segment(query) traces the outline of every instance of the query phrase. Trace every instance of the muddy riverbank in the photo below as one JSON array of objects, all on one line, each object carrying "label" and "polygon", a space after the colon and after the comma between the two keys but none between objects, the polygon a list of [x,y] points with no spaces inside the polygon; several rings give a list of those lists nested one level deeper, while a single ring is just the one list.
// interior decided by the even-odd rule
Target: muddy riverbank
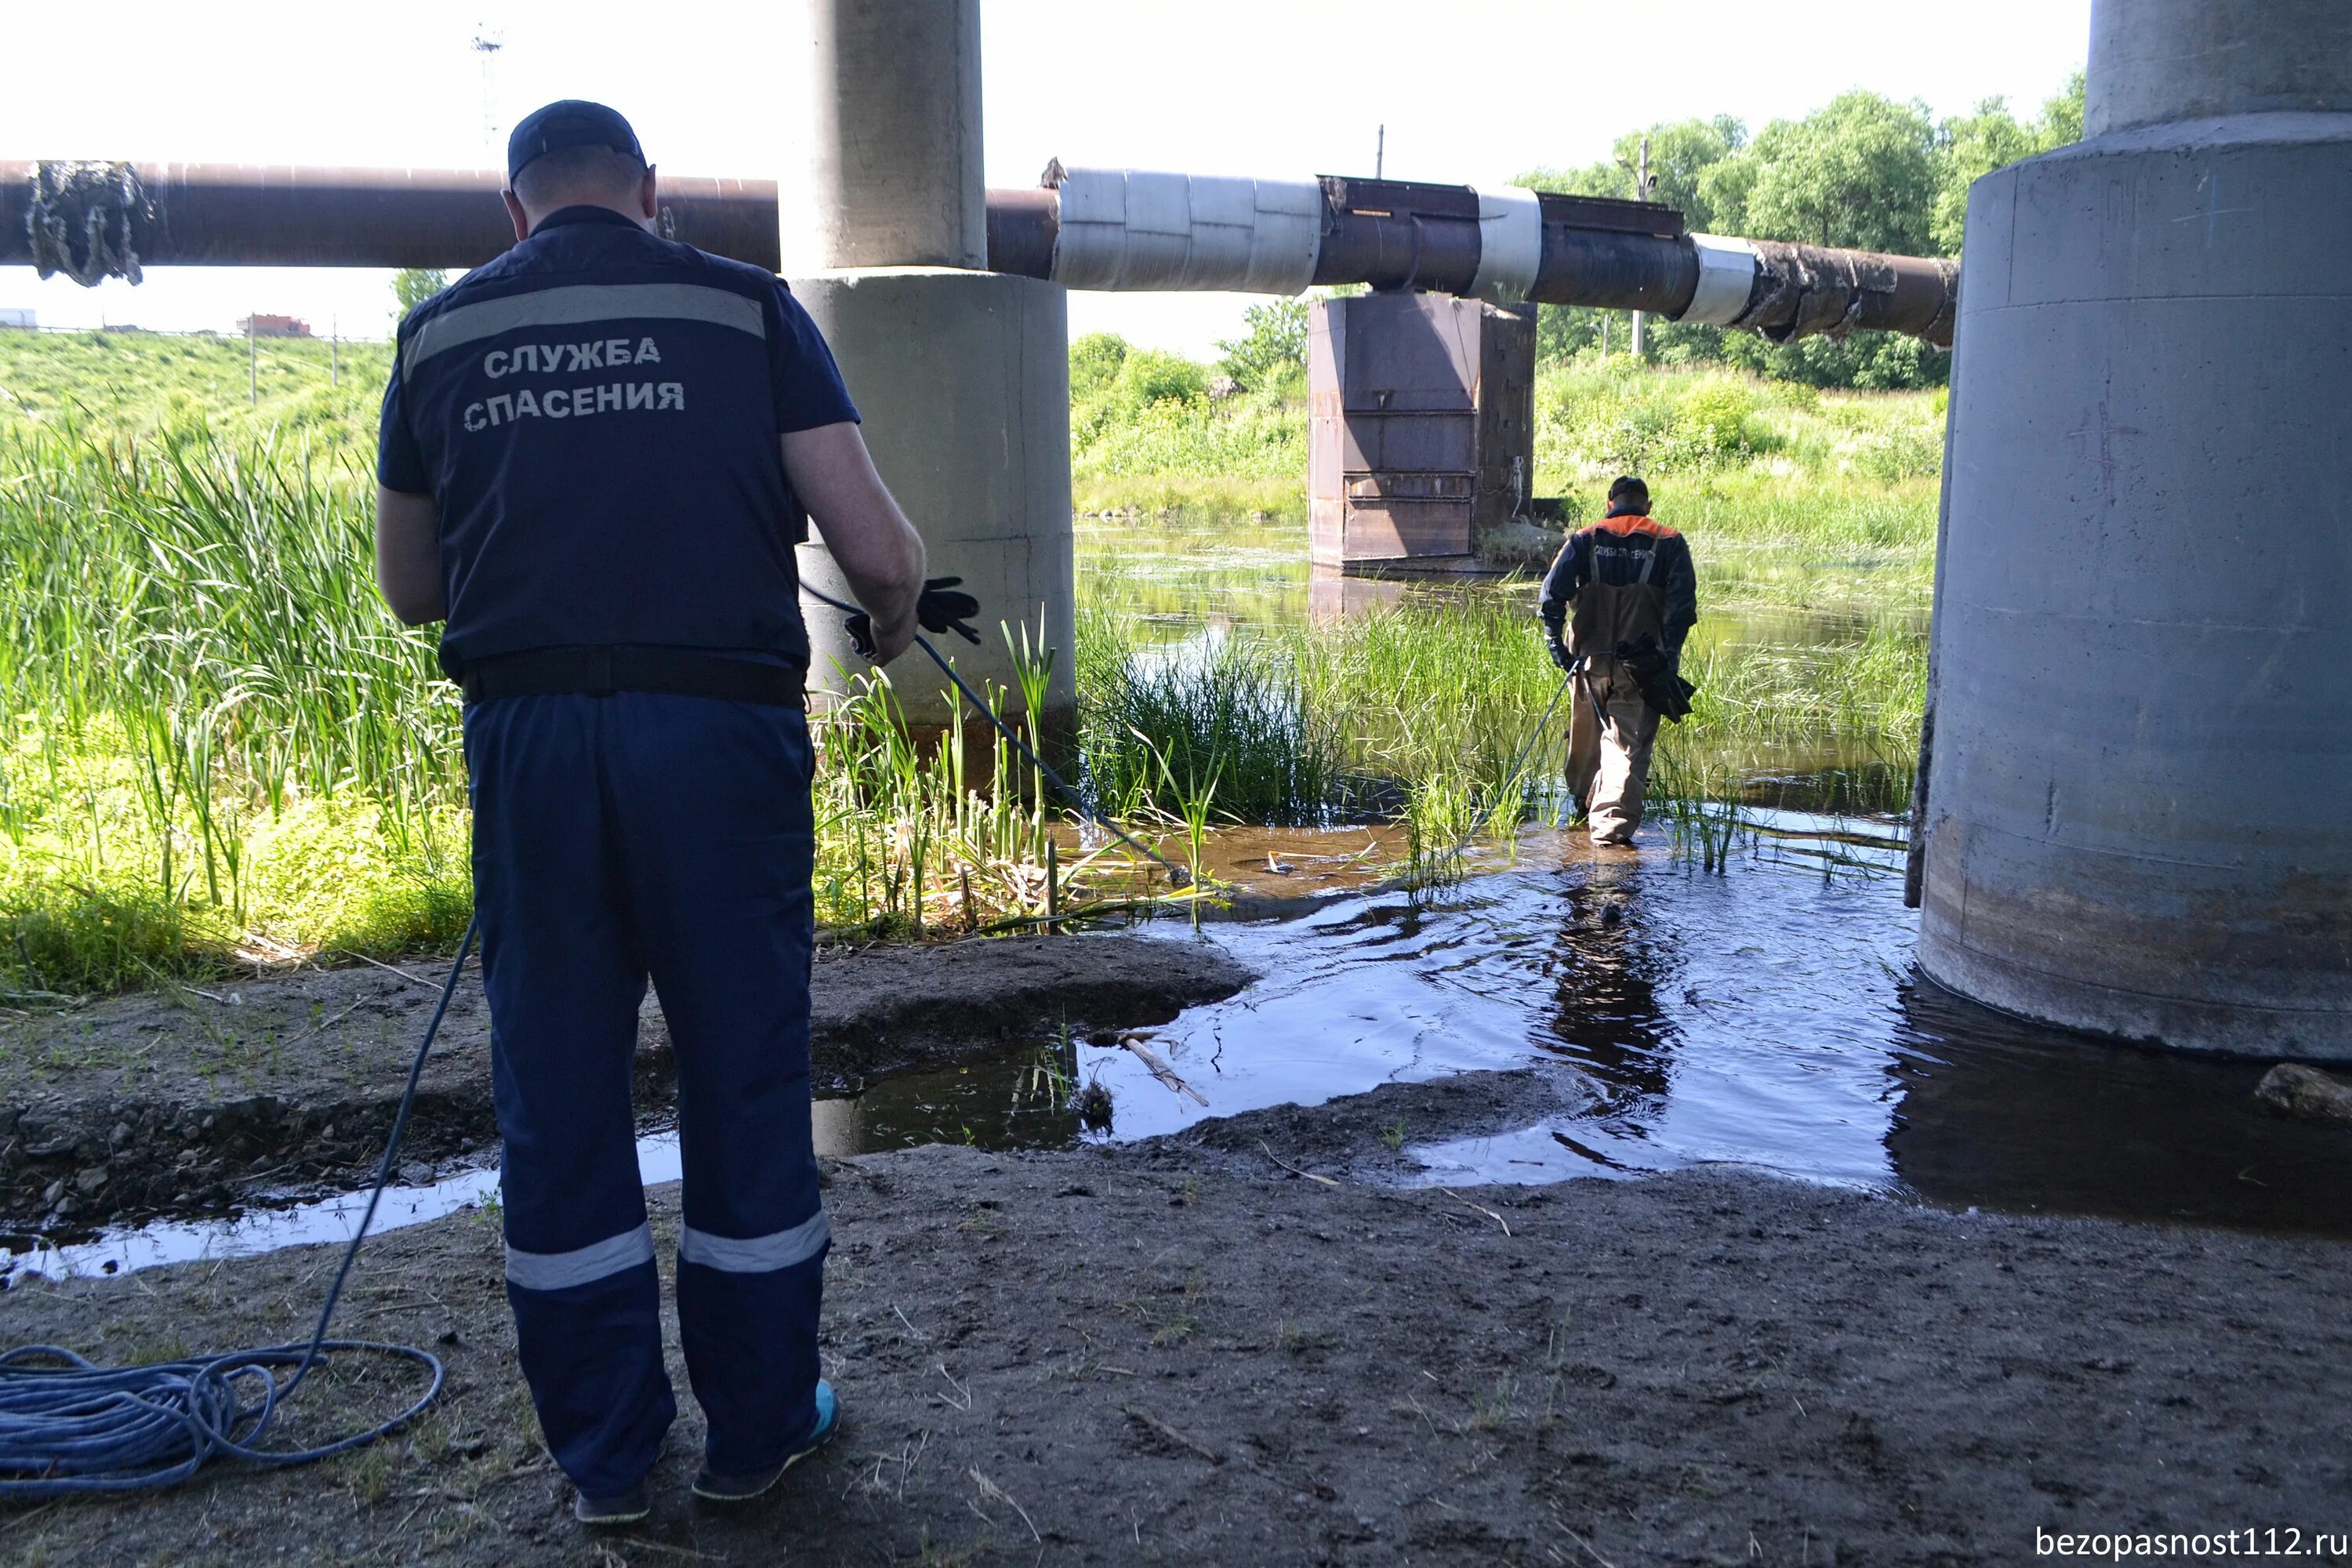
[{"label": "muddy riverbank", "polygon": [[[373,1166],[442,974],[423,959],[400,967],[308,968],[284,976],[202,987],[173,986],[0,1022],[0,1229],[79,1226],[155,1210],[218,1208],[253,1196],[297,1194]],[[1212,947],[1104,934],[903,947],[821,948],[813,986],[813,1058],[818,1092],[854,1092],[873,1078],[950,1062],[1059,1030],[1152,1026],[1241,989],[1250,972]],[[489,1024],[476,967],[469,965],[425,1076],[404,1151],[415,1179],[444,1162],[484,1152],[495,1140],[488,1077]],[[640,1110],[655,1115],[667,1107],[673,1062],[656,1000],[648,998],[637,1060]]]},{"label": "muddy riverbank", "polygon": [[[1364,1185],[1284,1140],[1285,1121],[1261,1115],[1186,1141],[1022,1156],[937,1147],[833,1163],[827,1200],[836,1221],[824,1352],[847,1412],[844,1437],[768,1503],[733,1514],[684,1502],[699,1435],[689,1414],[672,1436],[654,1519],[599,1549],[575,1534],[514,1373],[495,1227],[465,1215],[383,1237],[363,1261],[341,1331],[425,1342],[449,1360],[450,1390],[422,1425],[391,1444],[307,1471],[221,1469],[171,1496],[0,1511],[0,1555],[41,1563],[1160,1563],[1964,1564],[2030,1561],[2034,1531],[2352,1527],[2352,1333],[2341,1311],[2352,1246],[2214,1231],[1960,1214],[1730,1170],[1454,1192]],[[291,1336],[312,1311],[334,1254],[315,1248],[110,1279],[21,1282],[4,1297],[10,1340],[52,1339],[110,1360]],[[398,1401],[400,1383],[348,1376],[304,1393],[298,1419],[312,1433]],[[677,1218],[674,1187],[655,1193],[666,1269]]]}]

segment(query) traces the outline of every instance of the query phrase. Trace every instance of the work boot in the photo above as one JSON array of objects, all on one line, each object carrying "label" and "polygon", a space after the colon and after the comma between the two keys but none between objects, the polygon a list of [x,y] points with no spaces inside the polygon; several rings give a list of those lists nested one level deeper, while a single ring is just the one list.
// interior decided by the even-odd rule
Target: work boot
[{"label": "work boot", "polygon": [[608,1496],[593,1498],[583,1492],[576,1496],[573,1510],[576,1520],[584,1526],[605,1528],[637,1522],[649,1515],[651,1505],[649,1490],[644,1482],[640,1482],[624,1491]]},{"label": "work boot", "polygon": [[834,1391],[828,1382],[820,1379],[815,1388],[816,1425],[805,1441],[773,1467],[736,1476],[721,1473],[705,1465],[691,1487],[695,1496],[709,1501],[726,1503],[748,1501],[768,1491],[792,1466],[818,1450],[838,1428],[838,1405]]}]

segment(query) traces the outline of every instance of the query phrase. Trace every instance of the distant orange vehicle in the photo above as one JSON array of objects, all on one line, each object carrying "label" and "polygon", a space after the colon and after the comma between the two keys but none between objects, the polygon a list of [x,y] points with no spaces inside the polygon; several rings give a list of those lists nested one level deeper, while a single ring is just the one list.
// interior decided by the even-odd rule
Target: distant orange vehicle
[{"label": "distant orange vehicle", "polygon": [[237,330],[254,336],[310,337],[314,335],[309,322],[290,316],[268,314],[256,314],[236,322]]}]

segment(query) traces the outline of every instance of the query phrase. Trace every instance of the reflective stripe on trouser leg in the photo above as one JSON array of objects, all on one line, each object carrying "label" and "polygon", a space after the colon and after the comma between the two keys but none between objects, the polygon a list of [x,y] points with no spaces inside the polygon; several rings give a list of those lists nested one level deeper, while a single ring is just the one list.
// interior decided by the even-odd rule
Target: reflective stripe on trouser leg
[{"label": "reflective stripe on trouser leg", "polygon": [[649,1226],[641,1223],[634,1229],[564,1253],[531,1253],[509,1245],[506,1250],[506,1276],[509,1283],[528,1289],[547,1291],[590,1284],[630,1268],[654,1261],[654,1252]]},{"label": "reflective stripe on trouser leg", "polygon": [[829,1219],[821,1208],[812,1218],[798,1225],[758,1237],[730,1239],[686,1226],[681,1237],[680,1261],[738,1274],[764,1273],[806,1262],[825,1249],[830,1238]]},{"label": "reflective stripe on trouser leg", "polygon": [[501,1194],[508,1249],[508,1295],[516,1317],[519,1355],[550,1450],[563,1472],[590,1495],[608,1496],[632,1487],[651,1468],[676,1409],[659,1339],[658,1285],[635,1156],[631,1069],[646,973],[623,892],[602,784],[608,720],[593,698],[549,695],[475,704],[466,711],[467,757],[474,795],[474,872],[493,1030],[492,1076],[503,1147]]},{"label": "reflective stripe on trouser leg", "polygon": [[[727,1474],[754,1473],[775,1464],[804,1440],[815,1424],[814,1390],[819,1370],[814,1328],[821,1311],[824,1263],[829,1246],[829,1227],[822,1210],[809,1223],[779,1236],[795,1237],[790,1245],[769,1246],[774,1237],[710,1246],[711,1238],[691,1231],[682,1239],[677,1284],[682,1342],[698,1401],[702,1405],[709,1429],[706,1451],[712,1467]],[[763,1257],[789,1253],[798,1254],[792,1262],[770,1268],[749,1267]]]},{"label": "reflective stripe on trouser leg", "polygon": [[726,1474],[754,1472],[780,1461],[813,1427],[818,1365],[816,1337],[828,1228],[820,1205],[810,1123],[808,976],[813,940],[811,755],[803,716],[790,710],[625,693],[613,700],[619,721],[611,794],[623,822],[631,898],[674,1047],[684,1194],[677,1290],[681,1344],[694,1390],[707,1417],[709,1463]]}]

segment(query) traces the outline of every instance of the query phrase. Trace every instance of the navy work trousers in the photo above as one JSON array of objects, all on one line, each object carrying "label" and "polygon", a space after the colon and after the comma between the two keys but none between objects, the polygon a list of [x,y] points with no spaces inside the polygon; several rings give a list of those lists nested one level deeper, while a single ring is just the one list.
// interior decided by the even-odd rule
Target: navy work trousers
[{"label": "navy work trousers", "polygon": [[502,698],[468,706],[464,728],[474,802],[473,867],[492,1027],[495,1103],[502,1137],[507,1277],[522,1366],[553,1458],[586,1494],[625,1490],[650,1470],[676,1410],[660,1340],[657,1275],[634,1146],[632,1059],[648,974],[675,1042],[685,1213],[677,1278],[682,1346],[692,1387],[707,1418],[709,1463],[730,1474],[773,1466],[814,1429],[822,1271],[829,1239],[811,1140],[809,988],[813,928],[812,749],[800,711],[708,699],[626,693]]}]

